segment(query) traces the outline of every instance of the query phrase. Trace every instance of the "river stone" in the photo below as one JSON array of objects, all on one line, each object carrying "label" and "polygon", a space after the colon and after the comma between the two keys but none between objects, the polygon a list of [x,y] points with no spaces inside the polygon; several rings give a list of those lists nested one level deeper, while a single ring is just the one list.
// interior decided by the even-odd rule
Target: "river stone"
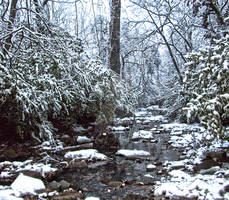
[{"label": "river stone", "polygon": [[153,139],[153,135],[152,132],[143,130],[139,130],[141,131],[135,132],[133,133],[132,140],[145,139]]},{"label": "river stone", "polygon": [[218,166],[214,167],[213,167],[209,169],[204,169],[200,170],[200,172],[199,173],[204,175],[207,174],[214,174],[220,170],[220,167]]},{"label": "river stone", "polygon": [[67,159],[84,160],[92,161],[99,160],[106,160],[109,158],[103,154],[99,153],[98,152],[96,149],[84,149],[86,150],[81,150],[69,152],[66,153],[64,157]]},{"label": "river stone", "polygon": [[42,180],[35,178],[27,176],[22,173],[20,173],[20,174],[16,179],[11,185],[11,188],[16,191],[21,195],[28,194],[36,194],[38,192],[43,192],[45,190],[45,186]]},{"label": "river stone", "polygon": [[59,190],[61,185],[59,185],[61,184],[56,181],[53,181],[49,183],[48,186],[50,190]]},{"label": "river stone", "polygon": [[122,149],[118,151],[117,150],[116,155],[121,156],[123,156],[129,158],[135,158],[142,157],[146,157],[152,155],[148,152],[143,150],[135,150],[137,149],[131,150],[126,149]]},{"label": "river stone", "polygon": [[156,170],[157,168],[157,166],[152,164],[148,164],[150,165],[147,165],[146,170],[147,172],[151,172]]},{"label": "river stone", "polygon": [[81,144],[88,143],[92,142],[93,141],[89,138],[85,136],[78,136],[77,139],[77,143]]},{"label": "river stone", "polygon": [[100,198],[96,197],[86,197],[86,199],[84,200],[100,200]]},{"label": "river stone", "polygon": [[62,191],[63,190],[64,190],[69,188],[71,184],[68,182],[64,180],[61,180],[59,183]]}]

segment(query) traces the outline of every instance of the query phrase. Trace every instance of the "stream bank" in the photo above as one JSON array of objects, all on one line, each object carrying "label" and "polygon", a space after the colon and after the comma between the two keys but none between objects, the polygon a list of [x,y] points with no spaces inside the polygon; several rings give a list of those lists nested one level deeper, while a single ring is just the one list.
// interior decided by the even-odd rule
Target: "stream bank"
[{"label": "stream bank", "polygon": [[[121,199],[126,200],[133,199],[162,199],[166,198],[171,199],[229,199],[229,144],[226,142],[222,143],[216,142],[209,148],[202,145],[205,135],[205,129],[197,124],[191,125],[184,124],[177,122],[168,122],[165,116],[167,111],[157,106],[152,106],[136,110],[135,116],[121,119],[116,119],[114,125],[110,127],[108,132],[102,133],[97,137],[93,139],[93,133],[88,134],[88,130],[86,130],[82,127],[78,127],[80,133],[73,138],[66,135],[61,136],[55,147],[51,146],[47,141],[42,144],[34,147],[29,146],[27,147],[16,144],[8,149],[6,144],[1,146],[0,181],[0,199],[30,199],[87,199],[90,197],[96,197],[99,199]],[[21,174],[25,175],[24,178],[30,177],[38,179],[43,181],[44,185],[39,195],[37,192],[40,188],[32,188],[33,192],[27,188],[16,187],[13,190],[12,185]],[[72,145],[65,145],[72,142],[73,139],[77,141]]]}]

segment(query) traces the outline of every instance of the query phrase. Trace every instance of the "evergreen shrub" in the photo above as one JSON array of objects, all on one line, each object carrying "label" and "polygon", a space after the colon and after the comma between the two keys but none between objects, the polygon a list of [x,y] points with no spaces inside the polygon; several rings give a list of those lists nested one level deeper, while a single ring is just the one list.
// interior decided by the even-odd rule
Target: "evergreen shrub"
[{"label": "evergreen shrub", "polygon": [[[134,102],[133,96],[124,82],[120,81],[118,75],[105,67],[97,60],[92,60],[83,50],[79,40],[75,39],[65,32],[59,30],[52,34],[43,35],[23,28],[23,34],[18,33],[14,38],[14,45],[6,56],[3,53],[3,48],[0,49],[2,58],[0,62],[0,117],[12,121],[16,124],[17,132],[21,137],[31,136],[39,141],[44,140],[49,140],[54,141],[53,136],[55,129],[51,121],[62,119],[73,123],[82,116],[89,115],[95,115],[98,122],[107,123],[112,121],[114,117],[114,113],[117,108],[124,109],[130,109]],[[23,35],[22,39],[18,36]]]},{"label": "evergreen shrub", "polygon": [[208,139],[220,138],[224,137],[225,130],[225,126],[229,120],[229,51],[229,36],[226,36],[218,40],[214,40],[214,43],[210,46],[203,48],[197,52],[192,52],[187,55],[188,62],[186,64],[186,68],[188,68],[186,72],[186,76],[184,82],[184,93],[186,105],[183,108],[183,113],[185,114],[187,122],[191,123],[194,122],[199,122],[207,128],[208,132]]}]

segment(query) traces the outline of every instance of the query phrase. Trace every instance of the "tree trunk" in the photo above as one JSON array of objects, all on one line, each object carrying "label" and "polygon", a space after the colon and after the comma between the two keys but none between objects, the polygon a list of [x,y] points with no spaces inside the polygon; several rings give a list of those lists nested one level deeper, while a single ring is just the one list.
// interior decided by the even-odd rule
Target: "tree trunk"
[{"label": "tree trunk", "polygon": [[[13,30],[14,20],[15,22],[16,12],[17,12],[16,7],[18,0],[12,0],[10,5],[11,5],[10,7],[9,20],[7,28],[7,31],[11,32]],[[6,43],[4,47],[3,53],[5,56],[8,52],[12,44],[11,40],[12,38],[12,34],[10,34],[6,39]]]},{"label": "tree trunk", "polygon": [[121,0],[112,0],[111,11],[110,34],[110,50],[109,61],[110,69],[111,69],[120,75],[121,62],[120,61],[120,26],[121,8]]}]

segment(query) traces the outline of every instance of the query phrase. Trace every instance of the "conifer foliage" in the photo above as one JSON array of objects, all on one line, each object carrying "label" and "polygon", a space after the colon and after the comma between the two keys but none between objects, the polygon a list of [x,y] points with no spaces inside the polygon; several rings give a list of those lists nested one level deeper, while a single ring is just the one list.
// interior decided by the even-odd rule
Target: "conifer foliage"
[{"label": "conifer foliage", "polygon": [[196,121],[201,122],[208,130],[209,135],[208,136],[209,139],[218,138],[224,138],[224,133],[225,127],[229,122],[229,53],[229,37],[228,35],[218,40],[214,40],[214,44],[210,46],[201,49],[197,52],[190,53],[187,57],[188,61],[186,64],[187,69],[186,76],[184,83],[184,88],[186,103],[186,105],[183,109],[189,123]]}]

